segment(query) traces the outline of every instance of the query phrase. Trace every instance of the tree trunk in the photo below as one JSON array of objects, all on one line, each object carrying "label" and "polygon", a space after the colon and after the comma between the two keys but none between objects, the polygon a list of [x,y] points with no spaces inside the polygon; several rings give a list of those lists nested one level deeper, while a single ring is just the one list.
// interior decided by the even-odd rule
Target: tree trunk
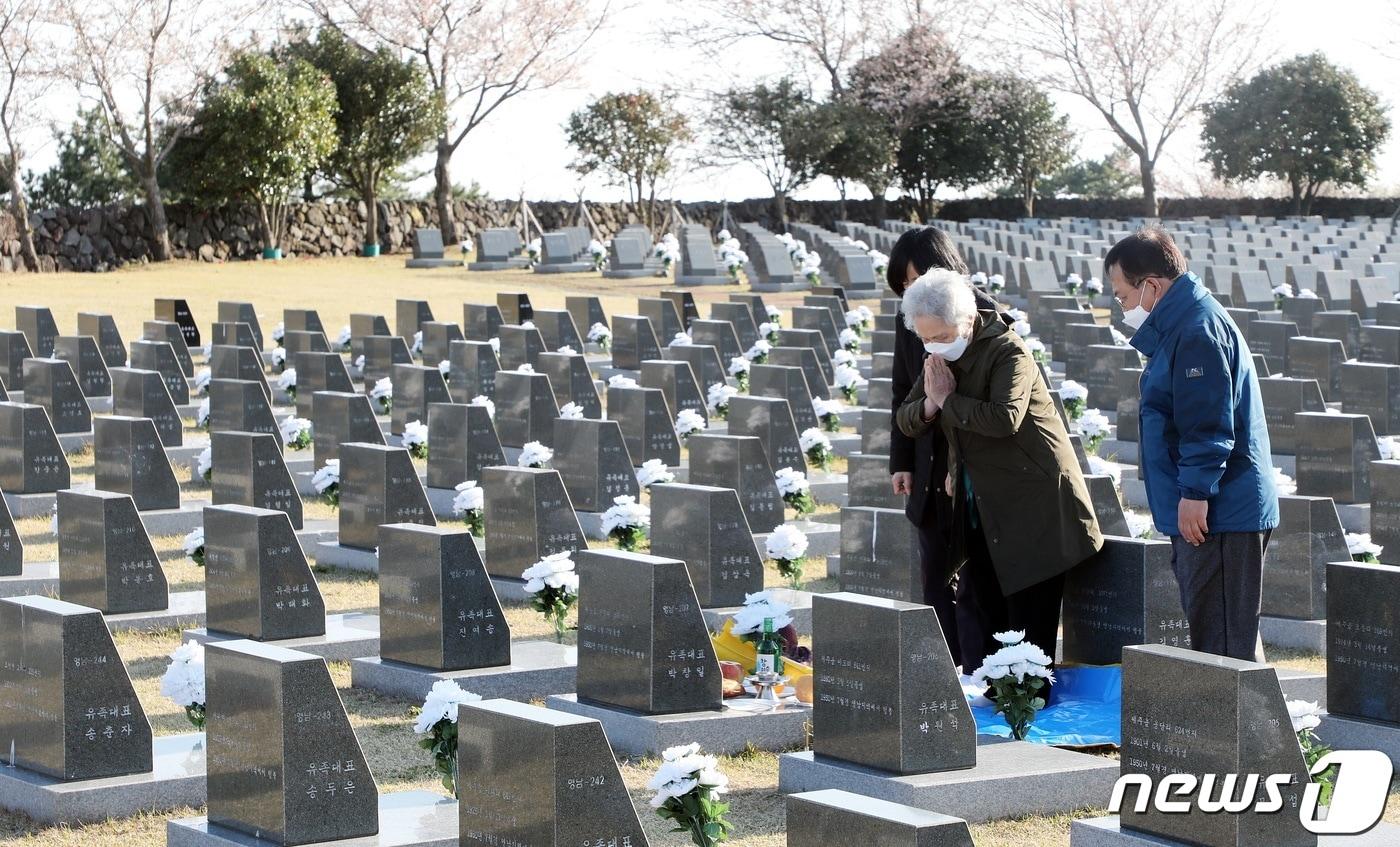
[{"label": "tree trunk", "polygon": [[452,151],[445,138],[438,140],[434,172],[434,196],[439,218],[439,225],[444,246],[450,246],[459,242],[452,206],[452,187],[449,168]]},{"label": "tree trunk", "polygon": [[1034,217],[1035,189],[1035,178],[1023,179],[1022,192],[1023,207],[1026,218]]},{"label": "tree trunk", "polygon": [[786,193],[780,190],[774,193],[773,204],[776,221],[776,231],[779,233],[786,232],[787,228],[787,224]]},{"label": "tree trunk", "polygon": [[1302,198],[1303,192],[1300,178],[1294,177],[1289,179],[1292,199],[1292,214],[1295,216],[1301,215],[1303,206]]},{"label": "tree trunk", "polygon": [[314,202],[316,198],[314,190],[314,178],[312,172],[307,172],[303,178],[303,183],[302,198],[304,202],[309,203]]},{"label": "tree trunk", "polygon": [[376,188],[372,181],[365,184],[362,188],[362,199],[366,206],[366,216],[364,245],[367,247],[372,245],[379,246],[377,195]]},{"label": "tree trunk", "polygon": [[839,191],[838,214],[840,220],[847,220],[847,183],[845,179],[835,180]]},{"label": "tree trunk", "polygon": [[22,260],[28,270],[35,271],[39,269],[37,254],[33,237],[33,232],[29,219],[29,212],[19,173],[18,158],[11,156],[10,181],[11,208],[20,242]]},{"label": "tree trunk", "polygon": [[165,261],[172,258],[173,253],[169,237],[166,213],[163,198],[154,167],[151,167],[148,172],[141,177],[142,187],[150,219],[153,251],[153,258],[158,261]]},{"label": "tree trunk", "polygon": [[871,186],[867,186],[871,191],[874,201],[874,208],[875,212],[874,219],[870,224],[880,228],[887,215],[887,198],[886,200],[887,187],[882,187],[878,190]]},{"label": "tree trunk", "polygon": [[1148,217],[1158,217],[1159,211],[1155,183],[1155,163],[1145,155],[1140,155],[1140,172],[1143,191],[1143,207],[1144,215]]}]

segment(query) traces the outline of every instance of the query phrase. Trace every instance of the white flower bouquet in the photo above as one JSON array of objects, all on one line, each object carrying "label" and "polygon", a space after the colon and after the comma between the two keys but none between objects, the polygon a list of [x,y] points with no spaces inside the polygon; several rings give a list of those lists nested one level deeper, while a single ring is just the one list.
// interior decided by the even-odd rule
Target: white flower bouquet
[{"label": "white flower bouquet", "polygon": [[868,306],[860,305],[847,311],[844,316],[846,325],[850,328],[863,335],[865,331],[869,329],[873,323],[874,314]]},{"label": "white flower bouquet", "polygon": [[[1309,774],[1318,761],[1333,750],[1322,742],[1314,731],[1321,723],[1321,711],[1316,701],[1288,700],[1285,705],[1289,713],[1292,729],[1297,737]],[[1320,786],[1318,801],[1319,807],[1328,807],[1334,791],[1338,767],[1334,765],[1313,776],[1311,780]]]},{"label": "white flower bouquet", "polygon": [[988,283],[988,276],[985,272],[977,271],[970,274],[969,279],[970,284],[977,288],[985,289]]},{"label": "white flower bouquet", "polygon": [[731,376],[735,377],[740,391],[747,392],[749,385],[749,378],[750,364],[749,360],[741,356],[737,356],[731,358],[728,368],[728,372]]},{"label": "white flower bouquet", "polygon": [[620,374],[616,374],[608,378],[607,387],[612,388],[635,388],[639,387],[639,383],[634,379]]},{"label": "white flower bouquet", "polygon": [[636,471],[636,476],[640,487],[644,490],[649,490],[652,485],[660,483],[664,484],[674,482],[675,475],[662,460],[654,458],[646,460]]},{"label": "white flower bouquet", "polygon": [[813,410],[820,423],[823,430],[830,433],[840,432],[841,427],[840,415],[845,405],[835,399],[813,398]]},{"label": "white flower bouquet", "polygon": [[279,321],[274,327],[271,332],[271,338],[276,346],[284,346],[283,343],[285,335],[285,322]]},{"label": "white flower bouquet", "polygon": [[456,493],[452,506],[453,514],[459,516],[463,519],[473,536],[480,538],[484,536],[484,490],[473,480],[469,480],[457,485],[455,489]]},{"label": "white flower bouquet", "polygon": [[1083,284],[1083,289],[1092,304],[1095,298],[1102,294],[1104,289],[1102,281],[1097,277],[1091,277]]},{"label": "white flower bouquet", "polygon": [[204,730],[206,718],[205,663],[204,646],[197,642],[185,642],[175,649],[170,656],[170,662],[161,680],[161,694],[174,702],[184,710],[188,720],[196,730]]},{"label": "white flower bouquet", "polygon": [[1306,289],[1300,288],[1297,293],[1297,297],[1300,299],[1319,299],[1317,293],[1312,289]]},{"label": "white flower bouquet", "polygon": [[1273,469],[1274,484],[1278,495],[1291,496],[1296,494],[1297,488],[1295,480],[1286,474],[1279,468],[1275,466]]},{"label": "white flower bouquet", "polygon": [[1357,562],[1373,564],[1379,563],[1379,557],[1383,551],[1383,546],[1373,543],[1369,533],[1346,533],[1345,538],[1352,559]]},{"label": "white flower bouquet", "polygon": [[572,401],[562,406],[559,411],[559,416],[561,419],[574,420],[582,419],[585,417],[583,407]]},{"label": "white flower bouquet", "polygon": [[993,294],[999,293],[1005,289],[1005,277],[1001,274],[993,274],[988,277],[987,284],[987,290]]},{"label": "white flower bouquet", "polygon": [[338,507],[340,499],[339,476],[339,459],[331,459],[313,474],[312,483],[314,491],[334,507]]},{"label": "white flower bouquet", "polygon": [[764,338],[758,338],[744,354],[744,358],[748,359],[751,364],[765,364],[768,360],[772,345],[769,341]]},{"label": "white flower bouquet", "polygon": [[279,372],[285,369],[287,360],[287,353],[285,347],[277,346],[272,349],[271,353],[272,365]]},{"label": "white flower bouquet", "polygon": [[861,376],[856,368],[850,365],[834,366],[834,383],[840,390],[848,403],[855,404],[857,400],[859,388],[867,384],[867,380]]},{"label": "white flower bouquet", "polygon": [[1156,537],[1156,530],[1153,522],[1150,517],[1125,508],[1124,514],[1131,538],[1150,539]]},{"label": "white flower bouquet", "polygon": [[605,353],[610,350],[612,334],[609,328],[601,322],[597,322],[592,325],[588,331],[587,340],[598,345]]},{"label": "white flower bouquet", "polygon": [[1055,680],[1051,668],[1052,660],[1037,646],[1024,640],[1025,633],[1021,631],[994,633],[994,638],[1003,645],[996,653],[984,659],[984,664],[971,675],[974,682],[991,690],[991,700],[996,704],[995,713],[1003,715],[1011,729],[1013,740],[1023,740],[1037,712],[1047,704],[1044,696],[1038,693]]},{"label": "white flower bouquet", "polygon": [[419,746],[431,753],[442,784],[453,797],[457,797],[456,782],[457,732],[458,704],[479,701],[480,697],[461,688],[456,681],[449,679],[436,681],[417,714],[414,729],[417,734],[425,736],[419,740]]},{"label": "white flower bouquet", "polygon": [[1050,362],[1050,358],[1046,347],[1040,339],[1036,338],[1027,338],[1025,342],[1027,347],[1031,353],[1034,360],[1039,364],[1048,366]]},{"label": "white flower bouquet", "polygon": [[591,239],[588,245],[588,251],[593,263],[593,270],[600,271],[603,267],[606,261],[608,253],[608,246],[602,242],[596,239]]},{"label": "white flower bouquet", "polygon": [[196,392],[197,396],[207,396],[212,376],[212,372],[208,367],[199,369],[193,380],[193,386]]},{"label": "white flower bouquet", "polygon": [[662,265],[658,275],[665,275],[669,273],[674,265],[680,258],[680,251],[678,239],[673,233],[666,233],[654,249],[654,256],[661,260]]},{"label": "white flower bouquet", "polygon": [[344,325],[337,338],[336,345],[341,352],[350,352],[352,348],[352,331],[350,325]]},{"label": "white flower bouquet", "polygon": [[1274,299],[1275,308],[1281,308],[1284,300],[1291,299],[1295,296],[1292,287],[1285,282],[1273,287],[1272,292]]},{"label": "white flower bouquet", "polygon": [[740,274],[743,268],[748,262],[748,257],[745,252],[736,248],[737,249],[725,251],[721,254],[721,259],[725,265],[730,277],[733,281],[738,282],[740,278]]},{"label": "white flower bouquet", "polygon": [[204,528],[200,526],[193,529],[183,537],[182,546],[187,557],[198,566],[203,567],[205,562],[205,537]]},{"label": "white flower bouquet", "polygon": [[524,590],[531,598],[532,606],[554,624],[557,641],[562,642],[566,629],[565,622],[569,611],[577,601],[579,581],[570,552],[565,551],[547,556],[522,572],[522,578],[526,580]]},{"label": "white flower bouquet", "polygon": [[1085,452],[1096,455],[1101,444],[1112,432],[1113,428],[1106,415],[1098,409],[1086,409],[1077,422],[1083,439]]},{"label": "white flower bouquet", "polygon": [[804,430],[799,436],[799,443],[801,448],[809,461],[816,467],[824,470],[830,467],[834,457],[831,440],[818,427],[811,427]]},{"label": "white flower bouquet", "polygon": [[765,618],[772,618],[774,631],[778,631],[793,623],[790,605],[777,598],[770,589],[745,595],[744,603],[732,617],[733,623],[731,633],[739,637],[761,635]]},{"label": "white flower bouquet", "polygon": [[313,442],[312,422],[307,419],[293,416],[282,420],[278,425],[281,438],[285,446],[293,450],[302,450],[311,446]]},{"label": "white flower bouquet", "polygon": [[681,409],[675,421],[675,429],[683,444],[690,435],[705,430],[707,426],[706,420],[700,413],[693,409]]},{"label": "white flower bouquet", "polygon": [[195,420],[196,427],[207,430],[210,424],[211,410],[210,400],[207,396],[200,403],[196,411]]},{"label": "white flower bouquet", "polygon": [[384,377],[377,380],[369,396],[378,408],[380,414],[389,414],[392,409],[393,388],[390,378]]},{"label": "white flower bouquet", "polygon": [[542,256],[542,238],[535,238],[527,243],[525,250],[528,265],[532,267],[538,263]]},{"label": "white flower bouquet", "polygon": [[483,395],[477,395],[471,399],[469,405],[481,406],[486,408],[489,417],[494,418],[495,407],[494,403],[490,398]]},{"label": "white flower bouquet", "polygon": [[740,392],[737,389],[724,383],[714,383],[707,389],[707,405],[716,418],[722,420],[727,418],[729,401]]},{"label": "white flower bouquet", "polygon": [[616,541],[620,549],[630,552],[636,552],[646,540],[650,523],[650,511],[629,495],[614,497],[613,505],[604,512],[601,521],[602,528],[607,537]]},{"label": "white flower bouquet", "polygon": [[197,475],[207,483],[212,482],[212,448],[207,446],[201,450],[196,459],[195,468]]},{"label": "white flower bouquet", "polygon": [[878,250],[873,249],[869,252],[872,262],[874,275],[878,278],[883,278],[888,270],[889,260],[888,255]]},{"label": "white flower bouquet", "polygon": [[838,348],[831,356],[833,367],[840,366],[857,367],[857,360],[855,354],[850,351],[843,348]]},{"label": "white flower bouquet", "polygon": [[527,362],[519,364],[515,370],[515,372],[523,374],[532,374],[536,372],[532,364]]},{"label": "white flower bouquet", "polygon": [[1013,331],[1019,336],[1024,339],[1029,337],[1032,333],[1031,325],[1027,320],[1021,319],[1013,322],[1012,327]]},{"label": "white flower bouquet", "polygon": [[577,355],[577,351],[571,346],[567,345],[563,345],[558,347],[555,352],[564,355],[572,356]]},{"label": "white flower bouquet", "polygon": [[861,349],[861,336],[859,332],[849,327],[840,330],[837,338],[841,348],[854,354],[858,354]]},{"label": "white flower bouquet", "polygon": [[780,326],[767,320],[758,325],[758,332],[760,337],[768,341],[770,345],[778,343]]},{"label": "white flower bouquet", "polygon": [[765,309],[768,318],[768,322],[773,326],[775,330],[781,328],[781,314],[779,309],[773,306],[769,306],[765,305]]},{"label": "white flower bouquet", "polygon": [[296,400],[297,386],[297,372],[295,368],[288,368],[281,373],[277,380],[277,387],[285,392],[292,400]]},{"label": "white flower bouquet", "polygon": [[406,447],[413,458],[422,459],[427,459],[429,454],[428,427],[420,421],[414,420],[405,424],[405,430],[401,437],[402,446]]},{"label": "white flower bouquet", "polygon": [[822,283],[821,263],[820,256],[812,251],[804,255],[801,264],[801,271],[810,283],[815,286]]},{"label": "white flower bouquet", "polygon": [[656,793],[650,802],[660,817],[673,823],[675,832],[688,832],[695,847],[711,847],[727,840],[732,825],[724,818],[729,806],[716,798],[728,791],[728,778],[718,770],[718,761],[714,756],[702,755],[698,744],[692,743],[663,750],[661,765],[647,786]]},{"label": "white flower bouquet", "polygon": [[680,331],[675,334],[669,343],[667,347],[673,347],[692,346],[694,342],[691,336],[686,331]]},{"label": "white flower bouquet", "polygon": [[517,466],[524,468],[544,468],[552,459],[554,451],[537,441],[530,441],[525,444],[517,461]]},{"label": "white flower bouquet", "polygon": [[1088,391],[1085,386],[1074,380],[1063,380],[1059,389],[1059,393],[1066,413],[1070,420],[1075,421],[1079,420],[1086,408]]},{"label": "white flower bouquet", "polygon": [[1083,284],[1082,277],[1076,273],[1071,273],[1066,276],[1064,283],[1064,288],[1067,293],[1071,295],[1077,294]]},{"label": "white flower bouquet", "polygon": [[448,380],[450,376],[451,366],[450,360],[444,359],[439,362],[437,367],[444,380]]},{"label": "white flower bouquet", "polygon": [[814,511],[817,506],[810,492],[810,485],[804,473],[783,466],[775,474],[775,481],[778,489],[785,503],[794,509],[798,517],[802,517]]},{"label": "white flower bouquet", "polygon": [[791,524],[784,524],[775,528],[769,535],[765,543],[765,550],[768,557],[773,560],[780,575],[787,579],[792,588],[797,589],[801,588],[804,559],[809,543],[807,535]]}]

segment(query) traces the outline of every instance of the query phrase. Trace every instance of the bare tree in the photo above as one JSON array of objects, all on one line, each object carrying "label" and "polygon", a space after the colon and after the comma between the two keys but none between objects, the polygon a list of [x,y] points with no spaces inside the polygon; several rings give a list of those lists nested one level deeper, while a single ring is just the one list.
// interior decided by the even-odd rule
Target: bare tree
[{"label": "bare tree", "polygon": [[1253,66],[1266,17],[1234,0],[1205,0],[1193,4],[1163,3],[1158,0],[1011,0],[1009,19],[1020,23],[1018,39],[1022,51],[1040,59],[1043,80],[1048,86],[1083,98],[1098,111],[1115,134],[1138,159],[1145,215],[1158,214],[1155,169],[1164,147],[1203,103],[1211,99],[1226,82]]},{"label": "bare tree", "polygon": [[468,135],[504,103],[528,92],[554,87],[576,75],[583,50],[606,18],[607,4],[599,9],[589,0],[331,0],[301,0],[323,24],[335,27],[350,39],[382,43],[420,60],[448,118],[435,146],[434,198],[445,243],[454,243],[458,238],[452,206],[451,158]]},{"label": "bare tree", "polygon": [[196,95],[227,58],[231,36],[262,3],[252,0],[109,0],[99,12],[82,0],[58,0],[57,16],[68,31],[68,54],[62,70],[83,94],[93,97],[100,106],[109,133],[141,187],[150,221],[154,258],[162,261],[172,257],[164,200],[158,176],[160,166],[187,128]]},{"label": "bare tree", "polygon": [[44,25],[38,0],[0,0],[0,129],[5,144],[4,163],[7,173],[11,209],[20,243],[21,259],[27,269],[37,271],[39,267],[25,190],[20,175],[24,155],[23,142],[25,135],[39,123],[37,106],[52,78],[39,64],[53,46],[42,41]]}]

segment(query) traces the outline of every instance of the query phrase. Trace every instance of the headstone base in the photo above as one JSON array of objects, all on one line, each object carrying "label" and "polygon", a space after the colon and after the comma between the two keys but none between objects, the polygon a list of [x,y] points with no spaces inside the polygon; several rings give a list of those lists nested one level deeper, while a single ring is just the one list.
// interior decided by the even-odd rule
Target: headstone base
[{"label": "headstone base", "polygon": [[81,451],[92,446],[94,442],[94,434],[92,430],[79,433],[61,433],[57,435],[63,453],[70,454]]},{"label": "headstone base", "polygon": [[[840,553],[840,525],[808,520],[788,521],[788,525],[795,527],[807,535],[809,543],[806,556],[810,557],[825,556]],[[758,533],[754,535],[759,551],[766,551],[766,543],[770,533]]]},{"label": "headstone base", "polygon": [[[326,844],[352,844],[356,847],[456,847],[458,839],[457,801],[436,793],[424,791],[407,791],[380,795],[379,800],[379,831],[377,835]],[[173,820],[167,822],[167,847],[275,847],[277,842],[259,838],[220,826],[209,824],[206,816]]]},{"label": "headstone base", "polygon": [[1320,654],[1326,654],[1326,619],[1304,620],[1278,617],[1262,616],[1259,622],[1260,635],[1266,646],[1303,650]]},{"label": "headstone base", "polygon": [[750,291],[760,293],[802,291],[809,291],[813,285],[808,281],[803,279],[791,282],[752,282],[749,287]]},{"label": "headstone base", "polygon": [[0,577],[0,598],[16,597],[32,595],[58,596],[58,566],[56,562],[24,562],[19,575]]},{"label": "headstone base", "polygon": [[[783,588],[767,589],[776,599],[789,605],[794,627],[800,636],[810,636],[812,632],[812,592]],[[722,631],[725,622],[738,613],[741,606],[707,608],[703,610],[707,626],[714,632]],[[817,579],[822,577],[806,571],[804,575],[809,579]]]},{"label": "headstone base", "polygon": [[311,557],[319,543],[326,542],[334,542],[338,536],[338,521],[331,519],[305,521],[302,529],[294,532],[304,554]]},{"label": "headstone base", "polygon": [[1120,771],[1117,760],[1027,742],[985,741],[977,746],[977,764],[970,769],[906,776],[901,776],[828,758],[817,759],[811,751],[781,755],[779,762],[779,791],[784,794],[833,788],[963,818],[970,822],[1069,812],[1076,809],[1100,807],[1111,793]]},{"label": "headstone base", "polygon": [[352,687],[370,690],[383,695],[413,702],[422,702],[437,681],[451,679],[463,688],[486,699],[499,698],[527,702],[574,690],[576,684],[577,648],[545,641],[512,642],[511,665],[458,671],[438,671],[375,657],[357,658],[351,662]]},{"label": "headstone base", "polygon": [[[807,474],[812,496],[819,503],[845,505],[848,500],[848,475],[816,470]],[[848,452],[835,454],[848,456],[853,452],[860,452],[860,439],[858,435],[852,436],[829,435],[835,449],[840,439],[841,445]]]},{"label": "headstone base", "polygon": [[[1097,818],[1071,821],[1070,838],[1070,847],[1187,847],[1187,843],[1162,838],[1130,830],[1120,829],[1118,816],[1106,816]],[[1318,836],[1318,847],[1378,847],[1400,843],[1400,827],[1382,822],[1365,834],[1350,836]]]},{"label": "headstone base", "polygon": [[603,279],[634,279],[652,277],[656,276],[656,270],[652,268],[641,268],[616,270],[605,268],[601,271]]},{"label": "headstone base", "polygon": [[1302,700],[1318,703],[1320,708],[1326,709],[1327,697],[1327,682],[1325,673],[1300,670],[1275,666],[1275,671],[1280,683],[1285,700]]},{"label": "headstone base", "polygon": [[[575,693],[547,697],[547,708],[599,720],[615,753],[640,756],[657,755],[669,747],[697,742],[708,753],[719,755],[737,754],[750,746],[758,750],[779,751],[800,748],[806,744],[806,724],[811,721],[812,711],[809,706],[794,702],[777,711],[751,712],[732,707],[733,700],[727,702],[722,710],[650,715],[579,701]],[[749,697],[737,702],[757,703]]]},{"label": "headstone base", "polygon": [[53,492],[19,493],[4,492],[4,497],[6,504],[14,519],[51,515],[54,509],[56,501],[56,496]]},{"label": "headstone base", "polygon": [[467,265],[468,271],[493,271],[517,269],[526,269],[529,265],[528,259],[522,257],[513,259],[498,261],[484,261],[472,262]]},{"label": "headstone base", "polygon": [[90,780],[64,782],[22,769],[0,767],[0,807],[12,812],[20,812],[41,823],[83,824],[101,822],[111,818],[126,818],[142,812],[204,806],[206,796],[204,733],[158,736],[153,741],[153,770],[148,773]]},{"label": "headstone base", "polygon": [[109,628],[112,632],[125,631],[153,632],[170,629],[180,629],[204,626],[206,618],[206,605],[205,592],[201,591],[173,592],[169,594],[169,603],[166,609],[103,615]]},{"label": "headstone base", "polygon": [[[326,623],[326,633],[322,635],[274,641],[268,643],[322,657],[330,661],[348,661],[352,659],[379,655],[379,615],[366,613],[327,614]],[[234,640],[242,636],[223,633],[211,633],[202,627],[183,631],[183,640],[206,644],[219,641]]]},{"label": "headstone base", "polygon": [[592,262],[569,262],[554,264],[539,263],[533,269],[534,273],[543,274],[580,273],[594,271],[594,266]]},{"label": "headstone base", "polygon": [[464,261],[460,259],[437,258],[410,258],[405,260],[405,267],[412,269],[453,268],[460,268],[464,266]]},{"label": "headstone base", "polygon": [[311,556],[317,565],[323,567],[331,567],[347,570],[369,573],[378,573],[379,567],[377,553],[373,550],[367,550],[342,545],[336,540],[317,541]]},{"label": "headstone base", "polygon": [[1400,725],[1382,723],[1328,714],[1324,714],[1316,733],[1322,742],[1334,749],[1358,749],[1379,750],[1388,756],[1395,767],[1400,768]]},{"label": "headstone base", "polygon": [[[674,279],[674,283],[678,286],[700,286],[735,285],[739,283],[727,275],[678,275]],[[608,276],[605,271],[604,277]]]},{"label": "headstone base", "polygon": [[1371,503],[1357,504],[1338,504],[1336,506],[1340,522],[1345,532],[1350,533],[1370,533],[1371,523]]},{"label": "headstone base", "polygon": [[149,536],[154,537],[163,536],[184,535],[196,528],[203,526],[203,509],[210,502],[203,500],[182,503],[180,508],[142,511],[139,515]]}]

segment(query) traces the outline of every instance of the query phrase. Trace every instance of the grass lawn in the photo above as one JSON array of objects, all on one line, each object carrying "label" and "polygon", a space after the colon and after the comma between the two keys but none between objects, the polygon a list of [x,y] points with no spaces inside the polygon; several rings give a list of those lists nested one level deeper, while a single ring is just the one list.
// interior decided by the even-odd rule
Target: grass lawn
[{"label": "grass lawn", "polygon": [[[154,297],[182,297],[188,301],[202,331],[207,332],[220,299],[254,302],[265,332],[271,333],[286,307],[318,309],[332,341],[352,311],[384,314],[393,328],[396,298],[427,299],[438,320],[460,322],[464,302],[493,302],[497,291],[527,291],[537,307],[563,309],[565,294],[596,294],[608,315],[635,313],[638,296],[652,296],[667,283],[660,279],[603,280],[596,274],[538,275],[523,271],[469,273],[464,270],[406,270],[401,255],[371,259],[345,258],[213,265],[185,262],[130,268],[108,274],[0,275],[0,316],[10,316],[14,305],[43,304],[51,306],[61,332],[74,333],[79,310],[112,313],[126,342],[140,337],[142,321],[153,317]],[[349,664],[332,662],[331,671],[382,791],[413,789],[441,790],[425,752],[416,746],[409,704],[349,689]],[[721,767],[730,776],[735,847],[780,847],[785,844],[783,800],[777,791],[777,755],[757,753],[726,758]],[[47,847],[156,847],[165,843],[165,815],[147,816],[78,828],[40,826],[17,816],[0,813],[0,841]],[[167,654],[179,644],[177,631],[118,635],[116,642],[157,735],[187,731],[184,713],[158,694]],[[972,827],[978,847],[1065,847],[1071,815],[996,822]],[[377,605],[377,582],[372,576],[318,569],[316,574],[330,612],[373,610]],[[624,760],[621,770],[654,846],[679,847],[690,842],[650,813],[646,786],[656,762]],[[177,536],[153,538],[173,590],[196,590],[203,586],[203,572],[185,558]],[[47,516],[17,522],[31,560],[55,559],[56,545]],[[514,603],[505,610],[515,637],[552,638],[552,627],[528,607]],[[693,288],[702,316],[709,315],[706,303],[725,300],[735,286]],[[71,457],[75,483],[92,479],[91,451]],[[1309,669],[1322,667],[1317,656],[1290,654],[1281,663]],[[801,293],[766,295],[768,303],[784,308],[801,302]],[[187,496],[207,496],[207,488],[189,483],[184,472],[177,469]],[[332,516],[328,506],[307,502],[307,519]],[[1400,824],[1400,802],[1391,802],[1386,819]],[[770,586],[783,584],[770,565],[765,579]],[[811,583],[816,590],[835,590],[834,580]],[[824,562],[812,560],[807,572],[824,572]]]}]

